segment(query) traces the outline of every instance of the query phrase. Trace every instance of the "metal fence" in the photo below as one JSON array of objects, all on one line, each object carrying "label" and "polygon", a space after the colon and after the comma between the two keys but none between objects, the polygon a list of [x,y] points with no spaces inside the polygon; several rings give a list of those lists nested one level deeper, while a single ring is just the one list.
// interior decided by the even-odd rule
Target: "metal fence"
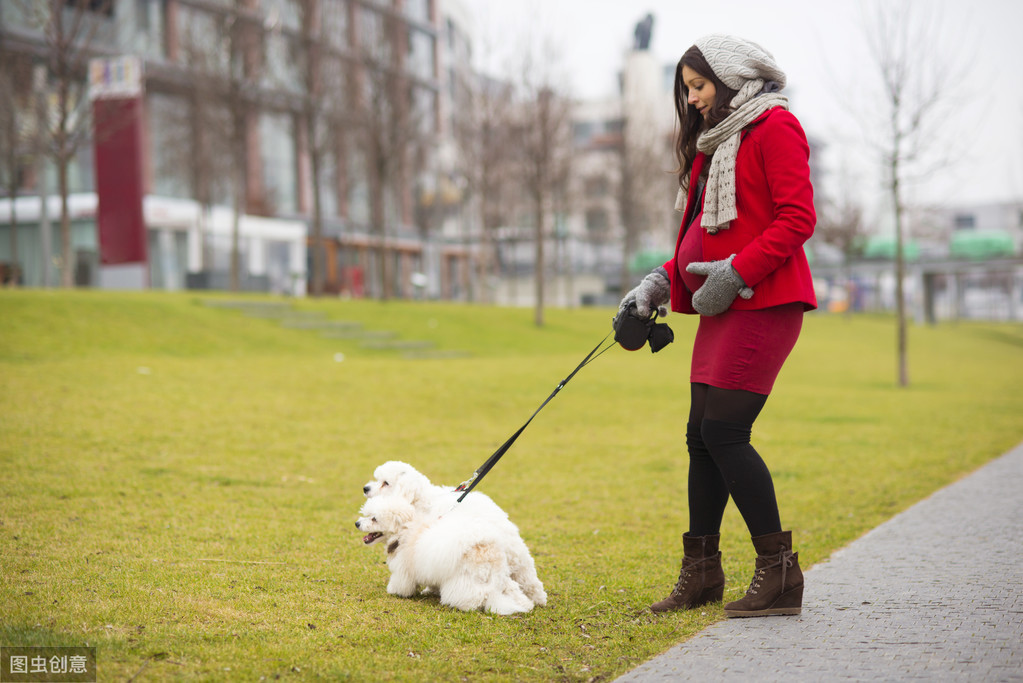
[{"label": "metal fence", "polygon": [[[1023,257],[980,261],[952,260],[906,262],[904,288],[908,312],[919,322],[934,323],[943,320],[974,319],[978,320],[1023,321]],[[817,265],[812,268],[821,310],[834,312],[853,311],[890,311],[896,308],[895,265],[893,261],[860,261],[842,265]]]}]

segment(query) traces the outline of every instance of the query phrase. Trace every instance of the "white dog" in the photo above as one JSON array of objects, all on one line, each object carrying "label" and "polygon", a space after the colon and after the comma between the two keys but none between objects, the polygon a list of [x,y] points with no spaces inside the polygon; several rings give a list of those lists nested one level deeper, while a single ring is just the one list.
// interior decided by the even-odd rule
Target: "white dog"
[{"label": "white dog", "polygon": [[398,462],[389,462],[377,469],[374,480],[363,488],[369,499],[364,505],[356,527],[367,533],[363,540],[367,545],[383,542],[387,548],[387,564],[392,573],[387,588],[388,593],[405,597],[413,596],[419,589],[439,592],[441,603],[463,610],[483,609],[503,615],[530,611],[534,605],[545,605],[547,596],[536,574],[534,562],[517,528],[508,517],[489,497],[477,492],[470,493],[462,503],[456,503],[459,493],[448,487],[435,486],[412,466]]}]

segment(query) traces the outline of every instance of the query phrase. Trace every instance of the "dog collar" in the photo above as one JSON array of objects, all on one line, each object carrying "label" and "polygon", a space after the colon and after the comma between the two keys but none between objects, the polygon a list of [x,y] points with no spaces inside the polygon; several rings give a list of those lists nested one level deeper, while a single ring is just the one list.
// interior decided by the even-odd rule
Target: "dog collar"
[{"label": "dog collar", "polygon": [[399,545],[399,540],[395,540],[387,546],[387,554],[391,554],[395,552]]}]

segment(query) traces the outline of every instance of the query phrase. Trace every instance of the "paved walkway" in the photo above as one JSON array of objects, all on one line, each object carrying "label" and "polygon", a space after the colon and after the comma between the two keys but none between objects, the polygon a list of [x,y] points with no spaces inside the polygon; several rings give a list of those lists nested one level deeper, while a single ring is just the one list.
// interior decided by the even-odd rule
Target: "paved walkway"
[{"label": "paved walkway", "polygon": [[617,679],[620,683],[697,680],[718,681],[988,681],[1023,681],[1023,445],[886,522],[805,573],[806,584],[802,616],[725,620]]}]

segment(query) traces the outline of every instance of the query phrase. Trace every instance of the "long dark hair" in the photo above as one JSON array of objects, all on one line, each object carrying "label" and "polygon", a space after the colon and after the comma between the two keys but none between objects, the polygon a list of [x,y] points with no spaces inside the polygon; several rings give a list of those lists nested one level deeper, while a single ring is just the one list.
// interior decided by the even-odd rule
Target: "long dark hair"
[{"label": "long dark hair", "polygon": [[[699,135],[703,130],[718,124],[728,116],[732,110],[729,104],[738,92],[725,85],[715,74],[704,56],[697,46],[693,45],[683,54],[676,68],[674,87],[675,106],[679,127],[676,134],[675,149],[678,165],[677,171],[680,185],[691,170],[697,153],[696,142]],[[700,75],[712,82],[717,91],[706,121],[696,108],[688,103],[689,88],[683,83],[682,70],[683,66],[687,66]]]}]

